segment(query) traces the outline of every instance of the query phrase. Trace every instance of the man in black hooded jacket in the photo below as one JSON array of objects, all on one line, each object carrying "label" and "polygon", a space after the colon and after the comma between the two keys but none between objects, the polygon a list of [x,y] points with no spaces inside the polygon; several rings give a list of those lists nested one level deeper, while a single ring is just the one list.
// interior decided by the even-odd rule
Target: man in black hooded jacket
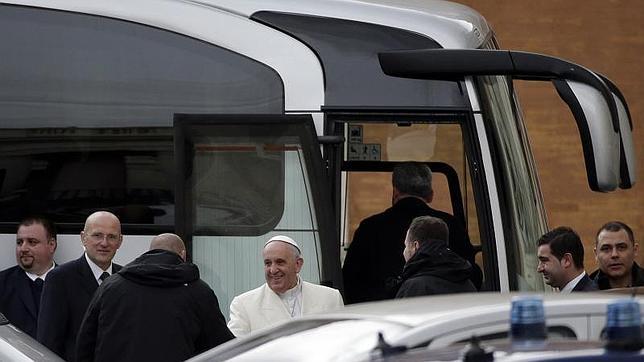
[{"label": "man in black hooded jacket", "polygon": [[414,218],[407,232],[403,254],[406,262],[402,274],[398,280],[399,287],[396,294],[396,298],[402,298],[427,295],[473,292],[477,290],[470,279],[472,268],[471,264],[448,248],[447,243],[449,232],[446,223],[441,219],[429,216],[423,216]]},{"label": "man in black hooded jacket", "polygon": [[345,303],[349,304],[388,299],[393,298],[395,294],[390,294],[388,282],[401,274],[405,263],[402,253],[404,246],[403,242],[411,221],[417,216],[431,216],[441,218],[449,227],[449,246],[454,252],[470,262],[473,267],[471,278],[475,286],[480,287],[482,282],[482,272],[475,263],[475,253],[462,220],[442,211],[434,209],[429,206],[434,196],[432,185],[432,170],[423,162],[404,162],[395,167],[392,174],[392,206],[383,212],[364,219],[356,230],[352,241],[347,251],[343,266],[344,294]]},{"label": "man in black hooded jacket", "polygon": [[211,288],[199,278],[198,268],[193,264],[185,262],[185,247],[183,242],[176,234],[161,234],[153,239],[148,251],[107,279],[95,293],[83,320],[77,339],[77,361],[183,361],[201,352],[234,338],[227,327],[216,297]]}]

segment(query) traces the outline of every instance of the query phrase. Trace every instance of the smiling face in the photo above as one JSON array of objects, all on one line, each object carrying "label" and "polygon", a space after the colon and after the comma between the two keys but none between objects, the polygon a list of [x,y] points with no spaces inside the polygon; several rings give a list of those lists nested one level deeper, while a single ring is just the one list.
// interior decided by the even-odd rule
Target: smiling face
[{"label": "smiling face", "polygon": [[279,241],[274,241],[267,244],[263,251],[264,268],[265,272],[265,278],[268,285],[275,293],[283,293],[292,288],[297,284],[298,279],[297,275],[301,270],[303,263],[303,259],[297,255],[296,249],[292,245]]},{"label": "smiling face", "polygon": [[86,222],[84,230],[81,233],[81,240],[86,250],[87,256],[97,265],[105,271],[110,265],[112,260],[122,241],[120,222],[116,216],[108,212],[98,212],[89,216]]},{"label": "smiling face", "polygon": [[23,270],[28,271],[37,275],[41,275],[51,267],[53,262],[53,257],[56,247],[56,240],[49,236],[44,226],[38,223],[33,223],[30,225],[21,225],[18,229],[16,236],[16,258],[17,262]]},{"label": "smiling face", "polygon": [[627,277],[631,270],[634,260],[638,253],[638,244],[631,240],[624,229],[617,231],[612,231],[604,230],[600,232],[597,238],[597,243],[595,249],[596,258],[599,268],[611,279],[618,279]]},{"label": "smiling face", "polygon": [[563,288],[567,283],[565,276],[565,271],[561,260],[551,253],[550,247],[547,243],[538,247],[537,254],[539,262],[537,267],[537,271],[542,274],[543,277],[546,284],[556,288]]}]

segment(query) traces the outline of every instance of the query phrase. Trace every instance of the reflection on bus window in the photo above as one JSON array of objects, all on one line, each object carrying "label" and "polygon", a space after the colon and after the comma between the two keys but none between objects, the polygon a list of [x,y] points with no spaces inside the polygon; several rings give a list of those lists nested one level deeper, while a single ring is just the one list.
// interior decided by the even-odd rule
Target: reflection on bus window
[{"label": "reflection on bus window", "polygon": [[4,222],[18,221],[26,215],[32,213],[47,214],[59,223],[83,223],[88,214],[97,209],[111,210],[120,217],[123,223],[172,225],[174,221],[174,188],[173,171],[172,140],[169,129],[149,128],[109,129],[51,129],[3,130],[0,139],[0,167],[4,176],[0,193],[0,216]]}]

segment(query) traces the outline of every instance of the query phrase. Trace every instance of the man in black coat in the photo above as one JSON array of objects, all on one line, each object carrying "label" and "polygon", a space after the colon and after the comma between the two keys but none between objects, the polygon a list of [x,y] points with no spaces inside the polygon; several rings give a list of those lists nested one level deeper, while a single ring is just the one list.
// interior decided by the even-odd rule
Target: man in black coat
[{"label": "man in black coat", "polygon": [[539,262],[536,270],[543,275],[545,283],[549,285],[563,293],[583,291],[593,291],[598,290],[597,285],[591,279],[585,271],[583,262],[584,260],[584,249],[583,244],[579,236],[574,230],[569,227],[562,226],[554,229],[541,236],[537,242],[537,255]]},{"label": "man in black coat", "polygon": [[49,271],[54,268],[53,256],[57,246],[55,225],[50,221],[41,217],[30,217],[23,220],[19,225],[16,236],[16,257],[17,265],[0,272],[0,311],[15,326],[32,337],[36,338],[38,312],[43,284]]},{"label": "man in black coat", "polygon": [[599,269],[592,273],[591,276],[597,284],[600,290],[616,288],[639,287],[644,285],[644,270],[635,261],[638,255],[639,249],[639,245],[635,240],[633,230],[625,223],[618,221],[612,221],[603,225],[597,233],[594,251]]},{"label": "man in black coat", "polygon": [[414,219],[411,224],[405,238],[403,255],[406,262],[402,274],[398,280],[399,287],[396,294],[396,298],[402,298],[418,296],[472,292],[477,290],[470,279],[471,267],[470,263],[459,256],[447,247],[449,233],[447,225],[444,221],[438,218],[429,216],[422,216]]},{"label": "man in black coat", "polygon": [[106,211],[99,211],[90,215],[87,219],[83,230],[80,235],[85,252],[79,259],[64,264],[52,270],[49,274],[42,293],[40,309],[38,320],[37,340],[64,359],[68,361],[75,361],[75,353],[76,337],[83,317],[90,301],[99,284],[107,277],[119,270],[120,266],[112,263],[113,258],[122,241],[120,221],[115,215]]},{"label": "man in black coat", "polygon": [[176,234],[161,234],[152,240],[150,250],[129,264],[99,287],[89,306],[79,332],[77,344],[77,361],[182,361],[233,338],[220,311],[217,298],[211,288],[199,278],[198,268],[194,264],[185,262],[185,247],[183,242]]},{"label": "man in black coat", "polygon": [[374,215],[362,221],[356,231],[347,252],[343,267],[345,299],[346,304],[387,299],[395,297],[386,285],[386,281],[399,276],[405,263],[402,254],[406,232],[411,222],[415,217],[427,215],[437,217],[446,222],[450,230],[449,247],[460,256],[470,262],[474,269],[471,277],[476,287],[480,289],[482,274],[474,260],[474,251],[462,222],[450,214],[428,207],[433,198],[431,169],[424,163],[408,162],[398,165],[394,170],[392,176],[393,191],[392,198],[392,207],[379,214]]}]

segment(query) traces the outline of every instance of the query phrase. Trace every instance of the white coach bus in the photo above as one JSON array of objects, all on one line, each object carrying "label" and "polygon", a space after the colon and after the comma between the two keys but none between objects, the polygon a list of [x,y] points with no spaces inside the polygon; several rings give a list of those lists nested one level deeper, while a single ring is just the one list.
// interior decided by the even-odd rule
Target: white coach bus
[{"label": "white coach bus", "polygon": [[499,50],[493,33],[481,15],[464,6],[442,1],[350,0],[110,0],[1,0],[0,5],[0,229],[5,250],[0,255],[2,269],[14,264],[13,245],[18,220],[31,213],[48,214],[59,226],[59,264],[82,255],[78,234],[87,215],[98,209],[111,210],[122,219],[125,240],[115,260],[125,264],[147,249],[151,235],[174,231],[186,238],[191,258],[218,296],[225,316],[233,296],[262,284],[264,278],[260,250],[265,240],[276,234],[288,234],[302,244],[305,261],[302,276],[306,280],[342,288],[341,258],[360,219],[385,208],[390,201],[390,172],[396,163],[409,160],[428,162],[435,174],[436,206],[460,217],[478,251],[486,290],[544,290],[543,280],[536,272],[535,240],[547,229],[547,219],[527,135],[512,80],[551,81],[570,108],[581,138],[590,189],[601,192],[630,187],[635,181],[632,124],[624,97],[608,79],[576,64],[542,55]]}]

